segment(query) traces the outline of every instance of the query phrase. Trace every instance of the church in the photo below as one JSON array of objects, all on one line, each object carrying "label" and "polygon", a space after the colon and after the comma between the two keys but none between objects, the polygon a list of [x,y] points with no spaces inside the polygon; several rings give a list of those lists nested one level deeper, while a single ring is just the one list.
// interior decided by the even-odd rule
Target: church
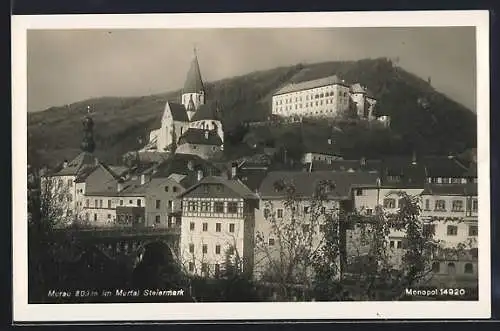
[{"label": "church", "polygon": [[150,132],[149,143],[145,146],[144,151],[151,151],[181,154],[190,154],[199,156],[204,159],[209,159],[218,157],[223,152],[224,135],[220,110],[215,102],[207,102],[207,97],[201,74],[198,59],[195,50],[193,59],[185,81],[180,100],[180,103],[169,101],[167,100],[161,121],[161,127]]}]

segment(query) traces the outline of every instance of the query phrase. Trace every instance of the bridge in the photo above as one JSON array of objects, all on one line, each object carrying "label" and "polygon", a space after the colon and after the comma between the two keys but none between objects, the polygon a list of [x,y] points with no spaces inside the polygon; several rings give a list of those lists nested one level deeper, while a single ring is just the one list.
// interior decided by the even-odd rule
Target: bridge
[{"label": "bridge", "polygon": [[134,265],[146,249],[148,245],[155,243],[159,243],[166,246],[171,251],[164,253],[179,256],[180,227],[152,227],[138,226],[134,227],[116,226],[109,227],[77,227],[61,228],[54,231],[54,240],[69,245],[77,245],[86,247],[93,246],[97,248],[111,259],[118,260],[129,259]]}]

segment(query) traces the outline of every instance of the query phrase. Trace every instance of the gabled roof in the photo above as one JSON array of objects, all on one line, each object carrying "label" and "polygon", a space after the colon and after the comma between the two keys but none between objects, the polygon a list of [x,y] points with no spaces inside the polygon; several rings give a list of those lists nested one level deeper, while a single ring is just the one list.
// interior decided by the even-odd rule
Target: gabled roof
[{"label": "gabled roof", "polygon": [[274,171],[269,173],[264,179],[259,189],[262,198],[282,198],[286,196],[286,192],[279,189],[279,185],[275,184],[282,182],[295,186],[295,194],[299,197],[309,198],[313,196],[317,186],[323,181],[330,181],[333,185],[327,196],[332,199],[347,199],[351,194],[351,187],[367,185],[376,185],[378,175],[376,174],[361,172],[356,173],[324,171],[310,172],[288,171]]},{"label": "gabled roof", "polygon": [[450,178],[465,177],[469,174],[470,170],[453,157],[439,156],[430,156],[421,161],[425,164],[426,176],[429,177],[446,177]]},{"label": "gabled roof", "polygon": [[424,189],[421,195],[431,195],[452,196],[478,196],[478,188],[477,184],[473,183],[468,183],[466,184],[427,184]]},{"label": "gabled roof", "polygon": [[194,93],[205,92],[198,61],[196,53],[191,63],[191,65],[187,75],[183,90],[183,93]]},{"label": "gabled roof", "polygon": [[[244,199],[258,199],[258,196],[255,194],[246,186],[240,181],[236,179],[227,179],[223,177],[217,176],[204,177],[204,178],[181,194],[180,193],[179,198],[185,197],[195,190],[198,187],[205,184],[217,184],[222,185],[231,190],[235,194],[239,196]],[[207,192],[207,196],[209,195]]]},{"label": "gabled roof", "polygon": [[332,85],[345,85],[336,75],[332,75],[327,77],[306,81],[295,83],[291,83],[283,87],[273,94],[275,95],[284,94],[294,92],[311,89],[318,87]]},{"label": "gabled roof", "polygon": [[87,168],[90,167],[95,167],[99,162],[97,158],[93,154],[86,152],[81,152],[80,154],[67,164],[67,166],[58,171],[54,176],[76,176]]},{"label": "gabled roof", "polygon": [[183,104],[181,104],[173,102],[168,101],[167,104],[170,110],[172,117],[174,121],[178,121],[189,122],[189,119],[187,114],[186,109]]},{"label": "gabled roof", "polygon": [[193,185],[197,182],[197,171],[201,170],[204,176],[220,175],[221,171],[209,161],[203,159],[196,155],[186,154],[172,154],[169,158],[158,165],[155,169],[154,178],[166,178],[176,174],[177,178],[183,176],[179,183],[184,187],[189,187]]},{"label": "gabled roof", "polygon": [[189,128],[180,138],[178,144],[179,146],[183,144],[188,144],[211,145],[215,145],[219,146],[223,143],[217,132],[213,130],[206,130],[194,128]]},{"label": "gabled roof", "polygon": [[192,118],[191,121],[192,122],[204,120],[218,120],[217,116],[217,112],[216,105],[210,104],[204,104],[199,106]]}]

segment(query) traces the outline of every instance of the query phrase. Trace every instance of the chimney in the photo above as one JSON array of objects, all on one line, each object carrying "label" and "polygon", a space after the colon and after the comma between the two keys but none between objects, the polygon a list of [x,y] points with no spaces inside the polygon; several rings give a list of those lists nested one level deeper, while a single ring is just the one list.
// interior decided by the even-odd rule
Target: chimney
[{"label": "chimney", "polygon": [[144,174],[141,174],[141,185],[142,185],[146,184],[149,180],[148,175]]},{"label": "chimney", "polygon": [[118,182],[117,185],[117,191],[120,192],[123,190],[123,184],[122,182]]},{"label": "chimney", "polygon": [[417,163],[417,158],[415,150],[412,155],[412,165],[416,165]]},{"label": "chimney", "polygon": [[68,165],[68,161],[66,160],[64,160],[63,164],[63,168],[66,168]]},{"label": "chimney", "polygon": [[205,131],[205,139],[207,139],[208,141],[209,136],[209,132],[207,131]]},{"label": "chimney", "polygon": [[366,166],[366,158],[364,157],[363,156],[360,160],[361,167],[362,166]]},{"label": "chimney", "polygon": [[187,162],[187,166],[188,170],[192,170],[190,171],[194,170],[194,164],[192,160],[190,160]]},{"label": "chimney", "polygon": [[327,142],[330,146],[332,144],[332,140],[329,138],[327,141]]},{"label": "chimney", "polygon": [[237,175],[237,164],[236,162],[232,162],[231,166],[231,170],[230,179],[236,179]]},{"label": "chimney", "polygon": [[197,171],[197,179],[198,181],[202,180],[203,176],[203,172],[201,169]]}]

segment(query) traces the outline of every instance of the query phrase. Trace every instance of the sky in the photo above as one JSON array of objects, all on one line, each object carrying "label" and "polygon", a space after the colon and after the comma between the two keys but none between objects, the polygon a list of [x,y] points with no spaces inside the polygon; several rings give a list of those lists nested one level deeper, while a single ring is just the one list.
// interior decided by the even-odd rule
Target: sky
[{"label": "sky", "polygon": [[276,67],[304,63],[386,57],[398,60],[397,65],[425,79],[431,76],[432,84],[437,90],[475,111],[476,105],[476,44],[474,27],[435,27],[389,28],[282,28],[222,29],[96,30],[29,30],[27,35],[28,111],[37,111],[101,96],[141,96],[167,92],[181,88],[193,56],[193,48],[196,47],[202,74],[204,81],[212,81]]}]

